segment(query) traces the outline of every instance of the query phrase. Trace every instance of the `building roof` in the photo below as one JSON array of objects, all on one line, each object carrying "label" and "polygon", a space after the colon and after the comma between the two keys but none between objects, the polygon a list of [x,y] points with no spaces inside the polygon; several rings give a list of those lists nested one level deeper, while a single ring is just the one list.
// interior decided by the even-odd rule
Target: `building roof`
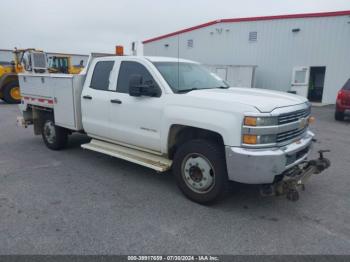
[{"label": "building roof", "polygon": [[202,24],[184,29],[163,35],[145,40],[141,43],[145,44],[173,36],[188,32],[220,23],[230,23],[241,22],[262,21],[271,20],[286,19],[309,18],[329,17],[350,15],[350,10],[343,11],[327,12],[313,13],[295,14],[283,15],[269,16],[251,17],[241,18],[221,19],[212,21]]}]

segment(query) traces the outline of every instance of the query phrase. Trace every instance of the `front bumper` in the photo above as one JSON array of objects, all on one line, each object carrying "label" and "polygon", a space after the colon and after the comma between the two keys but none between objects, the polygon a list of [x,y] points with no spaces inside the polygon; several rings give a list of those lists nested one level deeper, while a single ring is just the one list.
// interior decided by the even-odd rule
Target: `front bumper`
[{"label": "front bumper", "polygon": [[251,149],[247,148],[226,146],[225,150],[226,154],[227,171],[228,171],[229,180],[249,184],[268,184],[273,183],[276,176],[306,160],[312,147],[312,140],[314,135],[311,131],[307,131],[306,135],[299,140],[291,144],[279,148],[267,149]]}]

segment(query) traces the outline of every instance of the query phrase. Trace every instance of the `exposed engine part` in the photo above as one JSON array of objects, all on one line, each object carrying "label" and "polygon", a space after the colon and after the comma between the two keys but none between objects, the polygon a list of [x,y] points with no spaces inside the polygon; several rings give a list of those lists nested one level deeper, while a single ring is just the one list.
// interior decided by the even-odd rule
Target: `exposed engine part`
[{"label": "exposed engine part", "polygon": [[282,195],[286,195],[287,199],[293,201],[297,201],[299,198],[299,190],[305,190],[305,184],[308,179],[314,174],[319,174],[325,170],[325,169],[329,168],[331,164],[330,160],[324,157],[324,153],[331,151],[329,150],[319,150],[319,158],[314,160],[305,161],[298,165],[286,171],[283,175],[283,179],[280,181],[273,184],[266,185],[262,185],[260,189],[260,193],[264,196],[270,196],[274,195],[277,196]]}]

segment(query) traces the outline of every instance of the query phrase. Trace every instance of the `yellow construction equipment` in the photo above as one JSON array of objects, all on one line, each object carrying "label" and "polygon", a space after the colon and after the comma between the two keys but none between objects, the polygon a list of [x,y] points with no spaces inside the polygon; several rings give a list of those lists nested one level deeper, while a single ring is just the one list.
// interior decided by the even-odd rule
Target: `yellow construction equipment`
[{"label": "yellow construction equipment", "polygon": [[[20,89],[17,74],[29,70],[31,70],[32,66],[33,55],[38,53],[45,54],[42,50],[32,48],[24,49],[17,49],[13,50],[14,58],[10,65],[0,65],[0,99],[3,99],[5,102],[14,104],[15,103],[21,103],[21,98]],[[53,55],[48,58],[48,66],[47,70],[33,70],[39,73],[45,72],[52,73],[79,74],[83,68],[83,66],[77,67],[72,65],[72,59],[70,55],[59,54]]]},{"label": "yellow construction equipment", "polygon": [[48,69],[50,73],[55,73],[74,74],[79,74],[83,68],[82,64],[80,67],[74,66],[72,64],[72,58],[71,56],[62,54],[63,55],[50,55],[48,58]]},{"label": "yellow construction equipment", "polygon": [[4,100],[5,102],[10,103],[19,103],[21,99],[19,86],[17,74],[23,72],[24,72],[23,64],[24,55],[32,51],[37,51],[34,49],[16,49],[13,51],[14,55],[14,60],[11,65],[5,66],[0,65],[0,98]]}]

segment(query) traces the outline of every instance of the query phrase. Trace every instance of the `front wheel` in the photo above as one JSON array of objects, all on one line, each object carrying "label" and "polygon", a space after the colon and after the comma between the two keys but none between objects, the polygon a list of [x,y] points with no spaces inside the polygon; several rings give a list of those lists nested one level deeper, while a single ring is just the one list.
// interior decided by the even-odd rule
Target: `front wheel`
[{"label": "front wheel", "polygon": [[173,172],[176,178],[178,186],[181,190],[189,199],[202,204],[213,202],[221,198],[226,191],[228,182],[226,164],[224,151],[222,146],[212,142],[198,139],[187,142],[178,149],[175,155],[173,165]]},{"label": "front wheel", "polygon": [[345,112],[341,112],[337,111],[335,113],[335,120],[340,121],[344,121],[345,116],[344,113]]},{"label": "front wheel", "polygon": [[14,81],[13,81],[4,86],[3,91],[3,98],[5,102],[12,104],[17,104],[21,102],[21,98],[20,89],[18,82]]},{"label": "front wheel", "polygon": [[67,130],[61,127],[55,125],[53,120],[51,119],[47,119],[43,122],[42,131],[42,137],[46,146],[51,149],[54,150],[59,150],[65,147],[67,143],[68,139],[68,134]]}]

